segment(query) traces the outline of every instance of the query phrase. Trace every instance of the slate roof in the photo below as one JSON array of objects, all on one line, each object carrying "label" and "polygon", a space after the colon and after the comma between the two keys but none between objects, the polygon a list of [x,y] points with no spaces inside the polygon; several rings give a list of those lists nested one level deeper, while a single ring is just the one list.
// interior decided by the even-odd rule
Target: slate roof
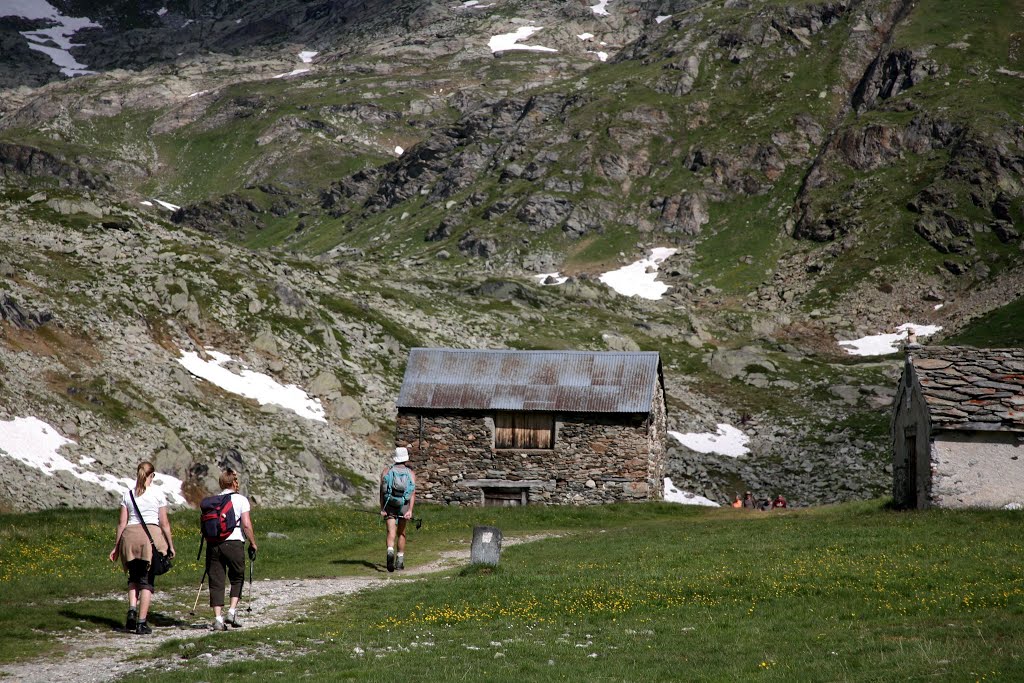
[{"label": "slate roof", "polygon": [[661,380],[660,355],[656,352],[527,351],[507,350],[470,350],[427,348],[412,348],[396,405],[400,408],[616,413],[650,413],[655,389]]},{"label": "slate roof", "polygon": [[930,412],[933,429],[1001,431],[1024,431],[1024,349],[980,349],[969,347],[943,346],[923,346],[909,349],[908,362],[912,363]]}]

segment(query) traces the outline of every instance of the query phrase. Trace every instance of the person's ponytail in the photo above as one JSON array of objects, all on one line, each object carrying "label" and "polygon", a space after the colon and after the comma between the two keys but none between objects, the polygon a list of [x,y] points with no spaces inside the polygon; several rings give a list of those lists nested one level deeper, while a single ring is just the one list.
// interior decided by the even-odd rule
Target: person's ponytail
[{"label": "person's ponytail", "polygon": [[135,488],[135,496],[142,496],[146,490],[148,477],[156,471],[154,467],[149,461],[143,461],[138,465],[137,472],[137,478]]}]

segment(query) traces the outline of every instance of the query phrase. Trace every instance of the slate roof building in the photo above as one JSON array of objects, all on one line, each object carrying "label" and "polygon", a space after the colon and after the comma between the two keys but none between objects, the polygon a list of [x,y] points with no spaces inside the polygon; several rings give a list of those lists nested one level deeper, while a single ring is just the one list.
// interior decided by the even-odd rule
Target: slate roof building
[{"label": "slate roof building", "polygon": [[905,366],[898,388],[891,425],[893,441],[893,499],[897,507],[918,509],[933,506],[950,508],[973,507],[997,508],[1024,505],[1024,349],[984,349],[948,346],[917,347],[908,345]]},{"label": "slate roof building", "polygon": [[666,416],[662,367],[658,352],[472,350],[413,348],[410,353],[397,405],[395,445],[410,447],[410,464],[417,473],[417,500],[466,505],[581,504],[662,498],[666,453]]}]

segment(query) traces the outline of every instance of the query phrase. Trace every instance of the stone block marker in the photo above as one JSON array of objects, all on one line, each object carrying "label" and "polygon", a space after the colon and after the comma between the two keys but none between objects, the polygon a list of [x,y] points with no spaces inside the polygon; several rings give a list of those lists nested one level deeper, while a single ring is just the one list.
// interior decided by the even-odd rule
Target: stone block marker
[{"label": "stone block marker", "polygon": [[485,526],[474,526],[471,550],[471,564],[498,565],[501,550],[502,534],[501,530],[495,527]]}]

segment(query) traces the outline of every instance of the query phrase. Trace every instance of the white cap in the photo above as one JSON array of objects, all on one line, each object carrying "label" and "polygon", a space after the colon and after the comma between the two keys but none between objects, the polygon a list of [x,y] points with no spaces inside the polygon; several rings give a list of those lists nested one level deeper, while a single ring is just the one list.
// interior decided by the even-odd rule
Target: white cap
[{"label": "white cap", "polygon": [[407,448],[403,447],[398,447],[395,449],[394,462],[397,463],[402,463],[408,461],[409,457],[409,453]]}]

